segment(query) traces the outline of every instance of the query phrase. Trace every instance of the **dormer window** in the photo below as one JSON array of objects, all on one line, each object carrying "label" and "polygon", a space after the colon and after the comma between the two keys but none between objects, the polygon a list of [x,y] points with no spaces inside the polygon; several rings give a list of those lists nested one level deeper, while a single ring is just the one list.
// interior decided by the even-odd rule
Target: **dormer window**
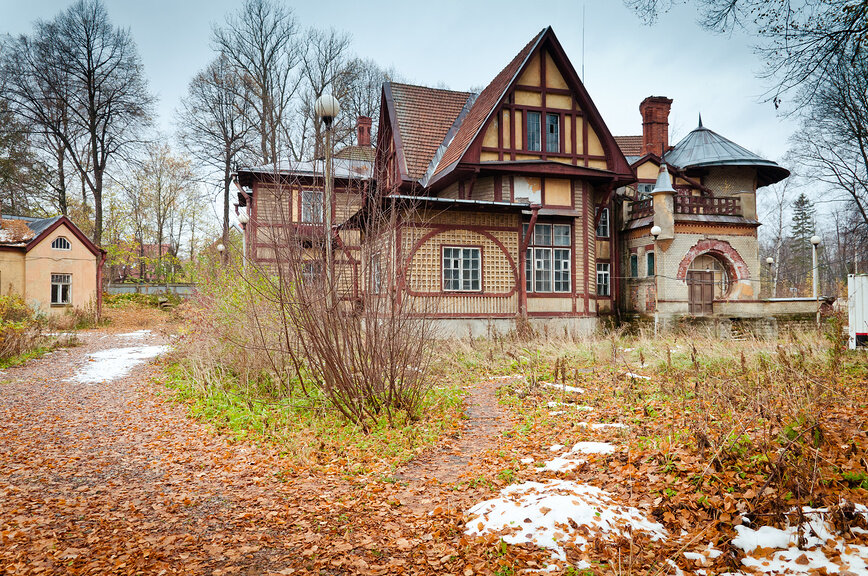
[{"label": "dormer window", "polygon": [[71,244],[66,238],[61,236],[54,239],[51,244],[52,249],[61,250],[71,250]]}]

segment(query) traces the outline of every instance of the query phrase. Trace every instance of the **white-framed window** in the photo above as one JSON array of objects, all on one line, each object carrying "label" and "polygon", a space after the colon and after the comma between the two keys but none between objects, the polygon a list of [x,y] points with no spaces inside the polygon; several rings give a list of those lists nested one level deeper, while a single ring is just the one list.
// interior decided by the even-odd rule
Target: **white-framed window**
[{"label": "white-framed window", "polygon": [[597,289],[596,294],[599,296],[610,296],[610,264],[599,262],[596,264],[597,274]]},{"label": "white-framed window", "polygon": [[527,151],[541,151],[541,113],[537,111],[526,111]]},{"label": "white-framed window", "polygon": [[52,249],[63,250],[71,250],[71,244],[68,239],[62,236],[59,236],[52,241],[51,246]]},{"label": "white-framed window", "polygon": [[[539,223],[535,225],[527,250],[525,261],[526,287],[527,292],[535,292],[539,293],[554,292],[560,293],[571,292],[571,226],[566,224]],[[523,234],[527,234],[529,224],[523,224]]]},{"label": "white-framed window", "polygon": [[599,213],[599,209],[596,210],[599,214],[599,218],[598,223],[596,229],[596,236],[600,238],[609,238],[609,208],[603,208],[601,213]]},{"label": "white-framed window", "polygon": [[306,223],[323,223],[323,192],[314,190],[301,190],[301,222]]},{"label": "white-framed window", "polygon": [[546,152],[560,152],[560,138],[559,134],[560,128],[560,114],[546,114]]},{"label": "white-framed window", "polygon": [[380,254],[375,254],[371,256],[370,263],[370,287],[371,293],[379,294],[381,291],[381,285],[382,279],[381,275]]},{"label": "white-framed window", "polygon": [[443,291],[481,291],[481,249],[477,247],[443,247]]},{"label": "white-framed window", "polygon": [[71,289],[72,279],[71,274],[51,274],[51,305],[67,305],[71,304]]},{"label": "white-framed window", "polygon": [[654,183],[637,183],[637,188],[638,198],[642,199],[650,197],[650,193],[653,189],[655,185]]},{"label": "white-framed window", "polygon": [[646,251],[646,275],[651,276],[655,275],[655,255],[654,251]]}]

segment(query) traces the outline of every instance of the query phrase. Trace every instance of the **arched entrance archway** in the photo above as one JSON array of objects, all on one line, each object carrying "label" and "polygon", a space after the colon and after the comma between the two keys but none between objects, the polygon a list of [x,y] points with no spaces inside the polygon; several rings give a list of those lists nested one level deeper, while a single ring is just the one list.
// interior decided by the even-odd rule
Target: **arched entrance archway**
[{"label": "arched entrance archway", "polygon": [[701,240],[689,250],[680,263],[677,277],[688,284],[688,308],[690,313],[696,315],[704,315],[713,313],[713,303],[715,299],[728,298],[734,284],[749,277],[749,270],[744,260],[728,242],[717,240]]}]

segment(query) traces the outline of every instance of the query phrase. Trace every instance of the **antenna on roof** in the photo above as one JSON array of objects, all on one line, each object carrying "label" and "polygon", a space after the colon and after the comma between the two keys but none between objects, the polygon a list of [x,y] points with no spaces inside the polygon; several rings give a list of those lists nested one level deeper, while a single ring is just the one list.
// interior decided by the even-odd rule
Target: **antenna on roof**
[{"label": "antenna on roof", "polygon": [[585,83],[585,69],[584,65],[585,57],[585,3],[583,0],[582,19],[582,62],[581,66],[582,70],[581,77],[582,83]]},{"label": "antenna on roof", "polygon": [[699,114],[699,118],[698,127],[700,128],[704,127],[703,126],[701,115],[701,111]]}]

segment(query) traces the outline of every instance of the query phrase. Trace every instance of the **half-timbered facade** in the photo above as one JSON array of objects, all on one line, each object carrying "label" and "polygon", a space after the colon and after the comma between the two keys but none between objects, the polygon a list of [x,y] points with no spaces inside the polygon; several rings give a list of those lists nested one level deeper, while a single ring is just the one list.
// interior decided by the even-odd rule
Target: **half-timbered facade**
[{"label": "half-timbered facade", "polygon": [[389,201],[405,204],[396,231],[398,291],[443,321],[444,326],[461,333],[481,331],[493,323],[507,325],[519,317],[583,330],[595,326],[598,315],[612,313],[618,288],[618,261],[612,248],[618,231],[611,223],[611,202],[615,189],[635,180],[632,171],[550,27],[533,38],[479,95],[389,82],[384,85],[379,128],[377,171],[380,189]]}]

